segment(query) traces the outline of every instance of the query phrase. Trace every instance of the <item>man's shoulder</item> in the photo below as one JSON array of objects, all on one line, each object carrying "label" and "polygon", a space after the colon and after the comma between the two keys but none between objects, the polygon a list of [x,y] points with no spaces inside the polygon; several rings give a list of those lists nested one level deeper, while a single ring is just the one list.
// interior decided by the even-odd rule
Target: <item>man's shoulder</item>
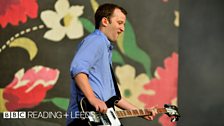
[{"label": "man's shoulder", "polygon": [[103,41],[105,41],[103,37],[97,34],[92,33],[90,34],[84,38],[85,43],[86,42],[89,42],[99,44],[105,44],[105,42]]},{"label": "man's shoulder", "polygon": [[93,39],[103,40],[103,37],[101,35],[97,34],[95,34],[94,32],[85,37],[86,40]]}]

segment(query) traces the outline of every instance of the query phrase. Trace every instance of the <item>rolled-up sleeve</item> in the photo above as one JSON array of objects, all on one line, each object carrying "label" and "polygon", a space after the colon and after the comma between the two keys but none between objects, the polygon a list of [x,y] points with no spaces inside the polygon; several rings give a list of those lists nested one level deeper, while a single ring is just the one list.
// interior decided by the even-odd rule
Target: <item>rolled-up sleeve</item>
[{"label": "rolled-up sleeve", "polygon": [[88,75],[89,75],[89,69],[88,71],[87,67],[84,66],[90,66],[87,64],[82,63],[84,64],[73,64],[75,65],[71,66],[71,70],[70,70],[72,78],[73,77],[74,77],[79,73],[84,73]]},{"label": "rolled-up sleeve", "polygon": [[84,73],[88,75],[89,75],[89,72],[94,63],[102,56],[102,47],[104,44],[102,40],[96,36],[94,37],[88,38],[84,40],[83,40],[82,44],[75,55],[75,57],[73,59],[70,69],[70,71],[72,78],[76,76],[76,75],[80,73]]}]

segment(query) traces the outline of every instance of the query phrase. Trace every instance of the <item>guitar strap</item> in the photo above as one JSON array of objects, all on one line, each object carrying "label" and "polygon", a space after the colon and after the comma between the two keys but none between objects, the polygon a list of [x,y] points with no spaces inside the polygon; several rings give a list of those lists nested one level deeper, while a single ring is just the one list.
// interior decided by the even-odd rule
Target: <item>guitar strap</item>
[{"label": "guitar strap", "polygon": [[115,75],[112,68],[112,65],[110,64],[111,75],[112,75],[114,86],[116,93],[116,94],[119,98],[120,100],[121,98],[121,96],[119,88],[118,89],[118,84],[116,80]]}]

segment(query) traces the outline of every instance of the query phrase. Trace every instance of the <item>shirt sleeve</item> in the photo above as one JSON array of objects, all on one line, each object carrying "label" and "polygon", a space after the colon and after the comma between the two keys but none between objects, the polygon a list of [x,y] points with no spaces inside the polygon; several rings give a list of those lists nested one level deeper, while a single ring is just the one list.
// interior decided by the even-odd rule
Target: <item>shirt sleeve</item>
[{"label": "shirt sleeve", "polygon": [[87,38],[83,40],[80,47],[74,57],[71,65],[70,70],[72,78],[76,76],[79,73],[84,73],[88,75],[90,70],[98,59],[102,56],[103,52],[103,49],[105,44],[103,40],[99,37],[98,36],[94,36],[94,37]]}]

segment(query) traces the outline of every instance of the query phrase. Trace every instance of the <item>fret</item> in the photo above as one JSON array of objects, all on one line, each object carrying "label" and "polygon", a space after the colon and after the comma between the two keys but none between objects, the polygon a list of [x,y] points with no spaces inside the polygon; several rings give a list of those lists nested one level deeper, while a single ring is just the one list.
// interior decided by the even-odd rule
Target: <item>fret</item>
[{"label": "fret", "polygon": [[116,115],[119,117],[123,116],[121,115],[121,111],[116,111]]},{"label": "fret", "polygon": [[121,117],[125,117],[125,115],[123,111],[117,111],[120,112]]},{"label": "fret", "polygon": [[126,110],[127,115],[132,115],[131,110]]},{"label": "fret", "polygon": [[141,108],[139,111],[140,115],[144,115],[144,112]]},{"label": "fret", "polygon": [[132,110],[132,111],[134,114],[135,115],[139,115],[138,110]]},{"label": "fret", "polygon": [[122,111],[121,114],[124,118],[126,116],[125,111]]},{"label": "fret", "polygon": [[125,111],[116,111],[116,113],[119,119],[120,118],[126,117],[126,115]]}]

